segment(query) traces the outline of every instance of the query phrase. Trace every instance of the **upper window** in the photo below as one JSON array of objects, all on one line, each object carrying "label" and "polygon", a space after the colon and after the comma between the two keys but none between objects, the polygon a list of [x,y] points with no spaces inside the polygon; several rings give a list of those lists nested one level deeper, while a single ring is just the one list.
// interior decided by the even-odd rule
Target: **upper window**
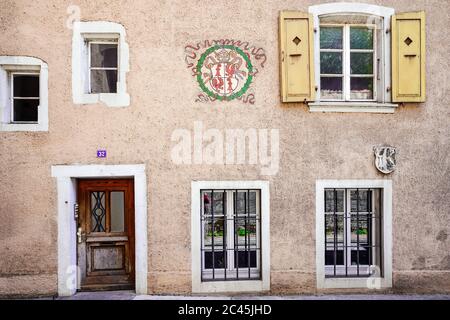
[{"label": "upper window", "polygon": [[269,197],[268,182],[262,181],[201,181],[192,183],[192,214],[191,218],[192,250],[192,292],[235,292],[244,291],[251,292],[268,290],[270,285],[270,262]]},{"label": "upper window", "polygon": [[105,41],[89,41],[88,45],[89,47],[89,93],[117,93],[118,65],[118,42],[114,40],[109,42]]},{"label": "upper window", "polygon": [[0,102],[2,107],[1,122],[1,131],[48,131],[48,76],[47,65],[37,58],[25,57],[0,56]]},{"label": "upper window", "polygon": [[90,104],[102,102],[109,106],[128,106],[130,101],[128,93],[126,91],[126,74],[129,68],[128,58],[129,54],[128,46],[125,40],[125,29],[120,24],[109,22],[74,22],[73,44],[72,71],[72,82],[74,103],[81,104]]}]

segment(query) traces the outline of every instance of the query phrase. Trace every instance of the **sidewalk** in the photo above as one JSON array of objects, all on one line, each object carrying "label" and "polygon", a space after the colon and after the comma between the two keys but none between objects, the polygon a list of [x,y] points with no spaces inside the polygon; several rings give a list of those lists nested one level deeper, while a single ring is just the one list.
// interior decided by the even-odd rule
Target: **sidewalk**
[{"label": "sidewalk", "polygon": [[147,295],[137,295],[131,291],[113,291],[109,292],[80,292],[71,297],[60,297],[55,300],[450,300],[450,295],[437,294],[435,295],[401,295],[389,294],[383,295],[379,294],[371,295],[354,294],[350,295],[318,295],[320,296],[302,295],[274,296],[234,296],[230,297],[224,296],[169,296]]}]

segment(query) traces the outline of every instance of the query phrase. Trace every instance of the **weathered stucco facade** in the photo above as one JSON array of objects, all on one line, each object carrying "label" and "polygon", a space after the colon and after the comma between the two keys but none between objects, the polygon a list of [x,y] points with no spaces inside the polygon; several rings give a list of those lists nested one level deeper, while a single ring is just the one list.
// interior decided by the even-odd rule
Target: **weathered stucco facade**
[{"label": "weathered stucco facade", "polygon": [[[316,179],[392,179],[392,256],[393,292],[450,292],[450,213],[448,201],[450,194],[450,175],[449,47],[448,36],[450,6],[448,1],[368,0],[364,2],[395,8],[396,12],[425,11],[427,16],[426,37],[427,97],[425,103],[400,105],[393,114],[347,113],[313,113],[302,103],[282,104],[280,100],[278,19],[280,10],[308,11],[308,6],[327,1],[156,1],[77,1],[83,21],[113,21],[124,26],[128,45],[130,70],[127,74],[127,88],[131,105],[121,108],[108,107],[104,104],[74,105],[72,99],[72,30],[65,25],[70,15],[68,1],[16,1],[2,0],[0,4],[0,55],[34,56],[49,64],[48,132],[0,132],[0,295],[52,295],[57,293],[58,256],[57,245],[57,185],[51,174],[51,166],[78,164],[145,164],[147,180],[148,246],[148,293],[191,293],[191,182],[197,180],[268,180],[270,185],[270,291],[274,294],[331,292],[355,292],[347,289],[318,290],[316,286],[315,219]],[[222,130],[233,128],[279,129],[280,160],[277,175],[261,176],[260,165],[177,165],[171,160],[172,132],[177,129],[193,130],[195,121],[201,121],[204,127]],[[254,60],[260,71],[251,85],[254,104],[239,100],[224,102],[198,102],[199,87],[187,64],[185,46],[210,39],[239,39],[265,51],[265,62]],[[372,146],[389,143],[398,149],[396,172],[387,176],[379,173],[374,165]],[[97,149],[107,149],[107,159],[96,159]]]}]

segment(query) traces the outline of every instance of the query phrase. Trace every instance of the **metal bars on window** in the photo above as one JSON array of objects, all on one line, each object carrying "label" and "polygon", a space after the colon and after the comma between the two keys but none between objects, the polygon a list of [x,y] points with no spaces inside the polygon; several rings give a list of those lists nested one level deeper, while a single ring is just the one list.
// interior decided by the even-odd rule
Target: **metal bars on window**
[{"label": "metal bars on window", "polygon": [[202,242],[201,249],[202,281],[253,280],[261,279],[261,270],[260,266],[261,256],[261,237],[260,190],[236,190],[201,190],[201,236]]},{"label": "metal bars on window", "polygon": [[374,274],[381,275],[382,257],[382,194],[381,189],[325,189],[324,197],[325,207],[325,224],[324,228],[325,236],[325,277],[367,277]]}]

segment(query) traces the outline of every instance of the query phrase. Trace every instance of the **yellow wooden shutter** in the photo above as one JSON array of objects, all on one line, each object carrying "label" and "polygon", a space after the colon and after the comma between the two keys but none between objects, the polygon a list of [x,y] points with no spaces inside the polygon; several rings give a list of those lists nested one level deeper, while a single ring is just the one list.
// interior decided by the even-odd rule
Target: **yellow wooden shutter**
[{"label": "yellow wooden shutter", "polygon": [[392,98],[393,102],[425,102],[425,11],[420,12],[403,13],[392,16]]},{"label": "yellow wooden shutter", "polygon": [[281,64],[280,68],[281,74],[281,96],[283,102],[293,102],[314,101],[315,97],[314,70],[313,26],[313,20],[312,16],[306,13],[291,11],[282,11],[280,14],[280,54]]}]

